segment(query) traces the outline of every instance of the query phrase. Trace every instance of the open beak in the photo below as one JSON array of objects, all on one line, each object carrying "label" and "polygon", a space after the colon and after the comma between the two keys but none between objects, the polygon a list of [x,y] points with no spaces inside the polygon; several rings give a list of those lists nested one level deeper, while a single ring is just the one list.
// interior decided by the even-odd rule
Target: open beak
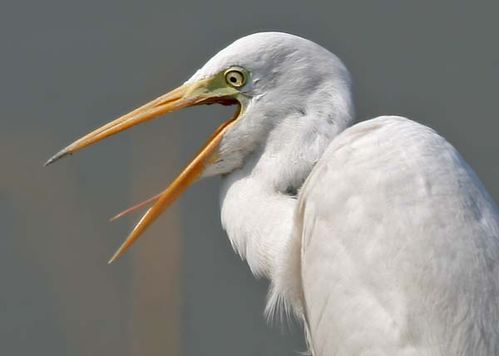
[{"label": "open beak", "polygon": [[[206,103],[221,102],[226,104],[228,100],[232,103],[235,99],[229,99],[221,94],[216,94],[210,90],[210,78],[192,83],[187,83],[172,91],[99,128],[77,140],[50,158],[44,165],[48,165],[65,156],[138,124],[152,119],[158,116],[190,106]],[[240,108],[232,118],[223,123],[214,133],[194,158],[172,183],[162,192],[144,203],[154,201],[153,205],[147,211],[136,225],[125,241],[108,262],[111,263],[126,252],[126,251],[165,209],[169,207],[187,188],[201,176],[206,167],[217,159],[217,149],[225,133],[232,125],[239,115]],[[125,212],[135,209],[133,208]]]}]

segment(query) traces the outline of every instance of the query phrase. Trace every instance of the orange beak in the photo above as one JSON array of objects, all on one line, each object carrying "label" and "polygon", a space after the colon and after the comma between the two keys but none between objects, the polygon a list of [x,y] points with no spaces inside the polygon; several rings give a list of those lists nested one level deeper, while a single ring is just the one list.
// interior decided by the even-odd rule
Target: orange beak
[{"label": "orange beak", "polygon": [[[72,143],[49,159],[44,165],[48,165],[65,156],[138,124],[152,119],[158,116],[190,106],[197,105],[208,102],[227,101],[223,96],[216,96],[209,90],[210,78],[193,83],[187,83],[172,91],[97,129]],[[233,117],[220,126],[202,148],[196,156],[170,185],[163,192],[136,207],[140,207],[148,203],[154,201],[153,205],[147,211],[136,225],[125,241],[108,262],[111,263],[126,252],[126,251],[154,221],[157,217],[175,201],[188,187],[198,179],[209,164],[217,159],[217,149],[226,131],[232,126],[239,114],[239,109]],[[137,208],[134,207],[124,212],[126,213]]]}]

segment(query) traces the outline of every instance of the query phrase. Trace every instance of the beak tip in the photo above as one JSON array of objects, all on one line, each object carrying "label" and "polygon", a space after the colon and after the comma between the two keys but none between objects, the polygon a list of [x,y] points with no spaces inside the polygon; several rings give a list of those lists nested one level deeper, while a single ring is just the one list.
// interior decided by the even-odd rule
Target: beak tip
[{"label": "beak tip", "polygon": [[122,248],[118,249],[112,257],[111,257],[107,263],[110,264],[111,264],[117,260],[123,253]]},{"label": "beak tip", "polygon": [[65,148],[54,155],[45,162],[44,167],[45,167],[64,157],[65,156],[71,154]]}]

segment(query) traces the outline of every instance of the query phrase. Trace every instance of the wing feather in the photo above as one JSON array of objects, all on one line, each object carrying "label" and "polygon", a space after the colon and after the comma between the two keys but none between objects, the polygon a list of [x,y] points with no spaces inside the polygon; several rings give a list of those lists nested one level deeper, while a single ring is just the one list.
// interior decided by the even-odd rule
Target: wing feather
[{"label": "wing feather", "polygon": [[460,355],[499,355],[499,299],[498,265],[499,257],[499,223],[497,206],[473,171],[451,145],[431,129],[402,117],[381,117],[352,126],[336,138],[316,166],[300,193],[301,239],[301,267],[305,314],[312,350],[315,356],[336,355]]}]

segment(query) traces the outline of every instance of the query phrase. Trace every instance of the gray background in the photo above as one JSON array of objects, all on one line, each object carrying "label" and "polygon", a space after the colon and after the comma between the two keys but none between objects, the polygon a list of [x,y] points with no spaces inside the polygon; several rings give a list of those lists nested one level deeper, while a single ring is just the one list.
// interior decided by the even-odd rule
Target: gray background
[{"label": "gray background", "polygon": [[499,101],[499,1],[329,1],[315,2],[280,0],[224,1],[61,1],[2,1],[0,16],[1,55],[0,198],[0,355],[289,355],[305,349],[299,328],[268,327],[262,315],[267,283],[254,280],[247,268],[232,252],[218,220],[218,179],[203,181],[192,188],[119,263],[108,266],[106,261],[128,232],[137,215],[109,225],[106,219],[120,209],[162,189],[186,163],[214,128],[230,114],[230,109],[211,106],[190,109],[136,128],[45,169],[41,165],[50,155],[75,138],[182,83],[215,52],[242,35],[264,30],[279,30],[298,34],[320,43],[341,57],[354,75],[358,121],[382,114],[402,114],[431,126],[449,139],[472,165],[496,200],[499,196],[498,129]]}]

